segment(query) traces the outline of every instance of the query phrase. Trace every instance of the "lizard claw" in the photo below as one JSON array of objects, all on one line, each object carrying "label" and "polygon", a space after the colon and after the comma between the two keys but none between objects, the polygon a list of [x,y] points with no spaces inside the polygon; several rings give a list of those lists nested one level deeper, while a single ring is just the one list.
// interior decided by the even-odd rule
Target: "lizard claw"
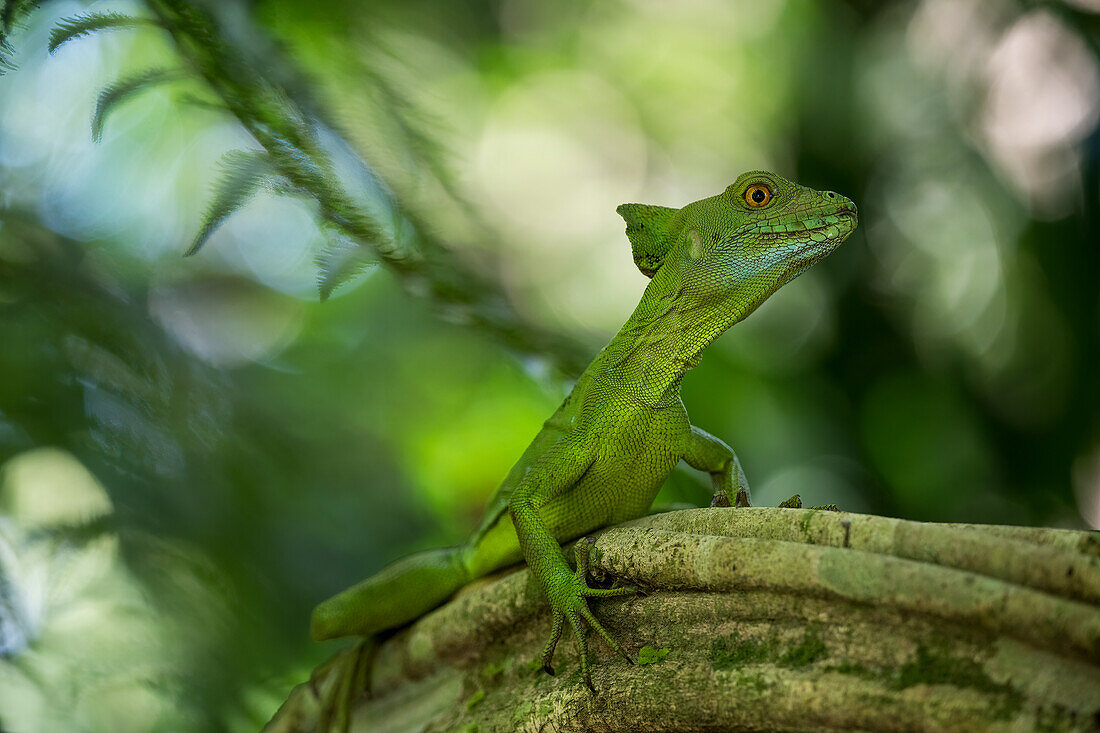
[{"label": "lizard claw", "polygon": [[713,494],[710,506],[714,508],[718,507],[725,508],[731,507],[744,508],[752,506],[749,497],[747,488],[741,488],[737,490],[734,501],[731,503],[728,493],[724,489],[720,489]]},{"label": "lizard claw", "polygon": [[553,676],[552,658],[557,645],[568,622],[580,651],[582,673],[586,684],[592,692],[596,691],[591,679],[588,658],[588,647],[583,620],[603,638],[610,648],[631,664],[635,663],[603,627],[588,607],[588,598],[600,598],[619,597],[638,593],[637,589],[628,586],[605,589],[588,587],[585,580],[588,568],[589,549],[596,539],[590,537],[575,546],[577,570],[548,589],[552,612],[552,627],[550,636],[541,654],[542,669]]},{"label": "lizard claw", "polygon": [[[369,694],[369,676],[377,645],[374,638],[366,637],[349,649],[343,650],[315,670],[311,676],[309,685],[320,703],[320,713],[316,729],[326,731],[333,729],[346,733],[349,729],[350,717],[356,699],[363,694]],[[322,687],[330,676],[334,677],[327,692]]]}]

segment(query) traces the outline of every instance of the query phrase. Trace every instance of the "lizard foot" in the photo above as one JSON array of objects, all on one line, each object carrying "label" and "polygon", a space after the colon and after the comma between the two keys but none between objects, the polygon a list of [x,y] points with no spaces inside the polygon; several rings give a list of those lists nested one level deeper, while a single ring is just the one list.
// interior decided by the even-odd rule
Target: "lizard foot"
[{"label": "lizard foot", "polygon": [[[778,505],[778,508],[804,508],[799,494],[796,494]],[[824,505],[813,506],[808,508],[813,510],[830,511],[839,512],[840,510],[836,504],[828,504]]]},{"label": "lizard foot", "polygon": [[[803,505],[799,494],[796,494],[778,505],[779,508],[802,508]],[[836,504],[827,504],[825,505],[812,506],[807,508],[814,510],[839,512],[840,510]]]},{"label": "lizard foot", "polygon": [[612,650],[619,654],[630,664],[635,663],[602,626],[589,609],[587,599],[617,597],[635,594],[638,590],[630,586],[607,589],[589,588],[586,583],[589,549],[596,539],[592,537],[587,537],[577,544],[575,549],[577,565],[576,573],[564,575],[549,584],[548,591],[552,612],[552,628],[550,637],[541,654],[542,670],[551,675],[555,674],[552,662],[554,652],[563,632],[565,622],[569,623],[580,651],[581,668],[586,685],[594,695],[596,691],[592,682],[588,659],[587,642],[582,620],[586,621],[604,640]]},{"label": "lizard foot", "polygon": [[712,508],[727,508],[732,506],[727,493],[724,491],[719,491],[714,494],[710,506]]},{"label": "lizard foot", "polygon": [[369,679],[377,644],[373,636],[362,639],[352,647],[341,651],[314,670],[310,678],[310,687],[320,703],[320,712],[316,727],[318,731],[337,731],[345,733],[349,730],[352,708],[360,695],[369,694]]},{"label": "lizard foot", "polygon": [[747,489],[742,488],[737,491],[733,504],[731,503],[728,494],[725,490],[721,490],[714,493],[710,506],[713,508],[719,507],[726,508],[733,506],[739,508],[752,507]]}]

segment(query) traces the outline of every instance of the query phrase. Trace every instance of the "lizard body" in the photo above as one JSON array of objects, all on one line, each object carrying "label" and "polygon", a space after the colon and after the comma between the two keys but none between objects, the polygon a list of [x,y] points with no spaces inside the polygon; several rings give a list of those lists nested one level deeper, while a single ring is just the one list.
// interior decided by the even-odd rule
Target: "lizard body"
[{"label": "lizard body", "polygon": [[547,593],[554,619],[551,639],[543,653],[543,666],[549,672],[554,648],[567,621],[577,637],[585,679],[591,688],[582,623],[586,620],[615,650],[619,648],[590,613],[586,599],[633,593],[630,588],[588,589],[582,561],[576,573],[569,567],[560,545],[605,526],[645,515],[662,484],[679,460],[711,475],[715,492],[714,504],[729,506],[730,495],[747,504],[747,483],[735,452],[724,442],[691,425],[680,395],[680,382],[714,338],[751,313],[776,290],[835,249],[856,228],[855,204],[839,194],[811,190],[764,171],[745,173],[721,194],[676,209],[638,204],[620,205],[637,266],[652,279],[634,313],[578,380],[570,394],[548,420],[490,500],[484,521],[464,546],[423,552],[401,560],[316,607],[312,621],[312,635],[318,639],[354,635],[369,636],[407,623],[440,604],[465,583],[524,559]]}]

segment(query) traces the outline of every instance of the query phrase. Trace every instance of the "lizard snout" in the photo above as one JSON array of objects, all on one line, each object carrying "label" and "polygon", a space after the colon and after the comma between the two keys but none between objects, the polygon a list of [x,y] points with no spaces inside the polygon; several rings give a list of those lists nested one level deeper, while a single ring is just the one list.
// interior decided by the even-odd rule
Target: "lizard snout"
[{"label": "lizard snout", "polygon": [[858,209],[855,203],[846,197],[835,192],[831,191],[826,191],[822,193],[826,199],[838,206],[838,214],[850,214],[858,218]]}]

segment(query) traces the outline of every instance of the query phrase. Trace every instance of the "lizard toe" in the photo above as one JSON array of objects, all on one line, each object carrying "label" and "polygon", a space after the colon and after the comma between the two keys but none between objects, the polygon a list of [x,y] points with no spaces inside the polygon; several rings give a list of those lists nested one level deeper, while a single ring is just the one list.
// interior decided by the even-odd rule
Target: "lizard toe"
[{"label": "lizard toe", "polygon": [[711,508],[727,508],[732,506],[727,493],[724,491],[720,491],[713,495],[710,505]]}]

